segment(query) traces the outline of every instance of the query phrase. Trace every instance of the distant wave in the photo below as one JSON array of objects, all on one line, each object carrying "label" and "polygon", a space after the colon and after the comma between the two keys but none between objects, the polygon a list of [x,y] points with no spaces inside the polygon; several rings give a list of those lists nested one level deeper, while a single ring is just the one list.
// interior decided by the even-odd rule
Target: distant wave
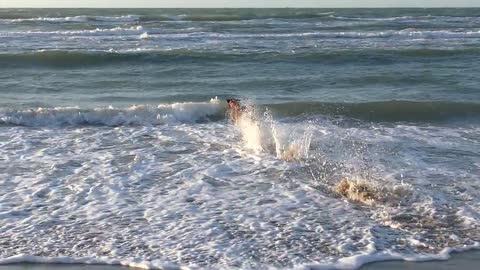
[{"label": "distant wave", "polygon": [[215,22],[220,22],[256,20],[268,20],[272,19],[285,20],[305,20],[312,19],[319,20],[358,21],[378,21],[382,22],[387,21],[424,20],[460,20],[465,21],[478,19],[480,17],[460,16],[449,16],[441,15],[437,16],[429,15],[380,16],[376,17],[372,16],[350,16],[347,14],[341,15],[342,12],[332,11],[326,11],[322,12],[305,10],[299,10],[295,11],[289,10],[273,12],[260,11],[254,12],[227,12],[222,13],[210,12],[200,13],[202,12],[196,12],[181,14],[171,14],[165,13],[161,14],[137,15],[130,14],[113,16],[101,16],[83,15],[59,17],[22,17],[16,18],[11,15],[0,18],[0,22],[9,23],[42,23],[81,22],[97,21],[102,22],[122,22],[126,23],[131,22],[178,21]]},{"label": "distant wave", "polygon": [[305,62],[344,63],[364,61],[382,63],[390,61],[396,61],[423,58],[433,61],[437,58],[450,57],[480,56],[480,48],[468,48],[464,49],[397,49],[332,50],[303,52],[251,52],[239,53],[219,52],[208,50],[191,50],[187,49],[167,50],[142,50],[136,49],[124,51],[59,51],[55,50],[49,51],[38,51],[22,53],[0,53],[0,68],[22,67],[35,65],[53,67],[79,67],[84,66],[107,65],[119,63],[163,63],[173,61],[215,61],[219,62],[236,60],[244,62],[257,61],[282,61]]},{"label": "distant wave", "polygon": [[132,15],[110,16],[98,16],[84,15],[60,17],[43,17],[21,18],[0,18],[0,21],[10,23],[37,22],[49,22],[53,23],[58,22],[78,22],[97,21],[112,22],[161,21],[233,21],[242,20],[265,19],[302,19],[326,17],[335,13],[333,12],[316,12],[300,11],[298,12],[257,13],[249,12],[243,13],[221,14],[209,13],[203,14],[199,13],[187,14],[167,14],[145,15]]},{"label": "distant wave", "polygon": [[101,28],[81,30],[69,30],[47,31],[38,31],[34,30],[22,31],[16,31],[6,32],[0,33],[0,37],[6,37],[29,36],[49,36],[54,35],[77,36],[93,36],[97,35],[120,34],[125,34],[132,33],[137,34],[138,32],[143,30],[143,26],[137,25],[139,26],[123,27],[105,28]]},{"label": "distant wave", "polygon": [[1,22],[19,23],[24,22],[49,22],[53,23],[58,22],[58,23],[69,22],[83,22],[92,21],[115,22],[134,22],[139,21],[140,17],[135,15],[111,16],[112,17],[106,16],[95,16],[81,15],[79,16],[55,17],[46,17],[24,18],[4,19],[0,19]]},{"label": "distant wave", "polygon": [[[252,13],[254,12],[235,14],[187,14],[172,16],[168,17],[172,20],[191,21],[235,21],[244,20],[267,19],[304,19],[321,18],[328,17],[336,12],[314,12],[300,11],[298,12],[289,12],[267,13]],[[141,20],[152,19],[156,17],[145,17]]]},{"label": "distant wave", "polygon": [[[190,102],[154,105],[138,105],[127,108],[102,108],[84,109],[73,107],[22,109],[6,109],[0,110],[0,125],[27,126],[37,127],[44,126],[98,125],[103,126],[144,125],[153,125],[183,123],[193,123],[224,119],[226,106],[220,99],[213,99],[209,102]],[[284,117],[292,116],[321,115],[336,117],[344,117],[372,121],[385,121],[389,122],[402,121],[439,121],[463,117],[480,117],[480,103],[441,102],[385,101],[377,102],[355,103],[294,102],[288,103],[259,105],[258,108],[262,110],[267,108],[277,115]]]},{"label": "distant wave", "polygon": [[[171,38],[202,38],[209,39],[213,38],[222,39],[263,38],[277,39],[286,38],[304,37],[313,38],[352,38],[357,39],[402,37],[423,38],[435,39],[436,38],[480,38],[480,29],[474,29],[466,31],[464,29],[454,30],[424,30],[411,28],[400,30],[364,31],[313,31],[297,32],[275,33],[223,33],[207,31],[191,31],[191,27],[186,29],[180,29],[173,32],[163,32],[157,29],[153,29],[149,32],[152,38],[160,39]],[[21,37],[41,37],[54,35],[63,36],[96,36],[141,34],[139,32],[143,30],[143,26],[137,25],[136,26],[107,28],[102,28],[79,30],[36,31],[38,30],[18,31],[10,31],[0,33],[0,37],[8,37],[12,38]]]},{"label": "distant wave", "polygon": [[205,32],[199,36],[223,38],[266,38],[299,37],[315,37],[338,38],[374,38],[400,36],[422,37],[435,38],[480,38],[480,30],[464,31],[438,30],[419,30],[413,28],[398,30],[370,31],[344,31],[340,32],[320,31],[286,33],[266,33],[244,34],[229,34]]}]

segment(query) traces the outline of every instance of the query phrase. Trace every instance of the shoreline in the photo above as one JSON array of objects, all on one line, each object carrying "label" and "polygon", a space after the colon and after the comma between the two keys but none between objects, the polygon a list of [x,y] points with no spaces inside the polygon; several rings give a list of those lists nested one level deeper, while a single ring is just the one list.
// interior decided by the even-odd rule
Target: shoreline
[{"label": "shoreline", "polygon": [[478,269],[480,262],[480,250],[470,250],[468,251],[457,252],[455,251],[450,254],[452,256],[447,260],[415,261],[396,260],[392,261],[381,261],[368,263],[359,268],[359,270],[383,270],[381,269],[396,270],[412,269],[419,270],[455,270],[459,269],[466,270],[474,270]]},{"label": "shoreline", "polygon": [[[455,270],[459,269],[466,270],[476,270],[480,264],[480,250],[469,250],[471,251],[457,252],[455,251],[451,253],[451,257],[447,260],[412,261],[398,260],[379,261],[367,263],[358,268],[354,268],[352,269],[365,270],[385,270],[383,269],[396,270],[414,269],[417,270]],[[117,270],[140,269],[145,269],[142,267],[128,266],[117,264],[83,264],[75,262],[71,263],[65,262],[67,263],[43,263],[17,262],[19,263],[4,264],[0,264],[0,270],[47,270],[51,269],[60,270]],[[324,265],[317,267],[313,265],[309,267],[301,268],[306,270],[326,269]],[[182,269],[171,266],[164,266],[169,269]],[[332,269],[337,269],[332,265]]]}]

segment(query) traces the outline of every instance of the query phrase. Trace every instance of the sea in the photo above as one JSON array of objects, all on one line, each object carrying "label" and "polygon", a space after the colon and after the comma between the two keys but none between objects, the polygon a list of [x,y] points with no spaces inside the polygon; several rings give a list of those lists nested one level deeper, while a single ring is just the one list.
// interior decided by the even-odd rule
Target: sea
[{"label": "sea", "polygon": [[[480,8],[460,9],[0,9],[0,264],[25,262],[52,263],[108,264],[155,269],[357,269],[366,263],[382,260],[422,260],[447,259],[451,253],[480,247]],[[226,98],[239,98],[243,113],[237,122],[229,119]]]}]

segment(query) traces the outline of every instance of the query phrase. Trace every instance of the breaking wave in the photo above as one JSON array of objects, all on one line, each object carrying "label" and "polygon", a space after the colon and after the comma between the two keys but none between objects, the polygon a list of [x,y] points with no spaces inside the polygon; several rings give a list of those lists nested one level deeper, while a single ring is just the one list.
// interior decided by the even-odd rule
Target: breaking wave
[{"label": "breaking wave", "polygon": [[[42,126],[96,125],[112,126],[131,125],[155,125],[177,123],[191,123],[220,120],[225,118],[226,105],[219,99],[215,98],[207,102],[190,102],[154,105],[137,105],[126,108],[115,108],[111,107],[103,108],[84,109],[76,107],[41,108],[23,109],[6,109],[0,110],[0,125],[27,126],[37,127]],[[459,118],[471,117],[475,119],[480,116],[480,104],[476,103],[444,102],[383,101],[379,102],[351,103],[299,102],[257,105],[257,109],[270,111],[276,115],[289,117],[293,116],[324,115],[334,117],[344,117],[372,121],[438,121]]]},{"label": "breaking wave", "polygon": [[175,123],[191,123],[208,121],[220,117],[224,114],[224,106],[217,98],[209,100],[211,102],[191,102],[167,104],[161,104],[157,106],[147,105],[138,105],[123,109],[110,107],[104,108],[84,109],[73,107],[45,108],[18,110],[7,109],[0,112],[0,124],[7,125],[29,126],[33,127],[44,126],[94,125],[107,126],[138,125],[155,125]]}]

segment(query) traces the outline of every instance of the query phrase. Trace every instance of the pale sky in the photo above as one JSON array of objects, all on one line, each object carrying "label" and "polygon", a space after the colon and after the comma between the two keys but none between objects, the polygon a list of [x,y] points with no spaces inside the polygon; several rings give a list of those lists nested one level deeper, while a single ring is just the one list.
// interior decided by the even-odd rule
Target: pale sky
[{"label": "pale sky", "polygon": [[156,7],[162,7],[166,8],[177,7],[201,7],[205,8],[214,7],[325,7],[329,8],[334,7],[471,7],[473,6],[480,7],[480,0],[0,0],[0,8],[15,7],[84,7],[97,8],[101,7],[112,8],[128,7],[129,8]]}]

